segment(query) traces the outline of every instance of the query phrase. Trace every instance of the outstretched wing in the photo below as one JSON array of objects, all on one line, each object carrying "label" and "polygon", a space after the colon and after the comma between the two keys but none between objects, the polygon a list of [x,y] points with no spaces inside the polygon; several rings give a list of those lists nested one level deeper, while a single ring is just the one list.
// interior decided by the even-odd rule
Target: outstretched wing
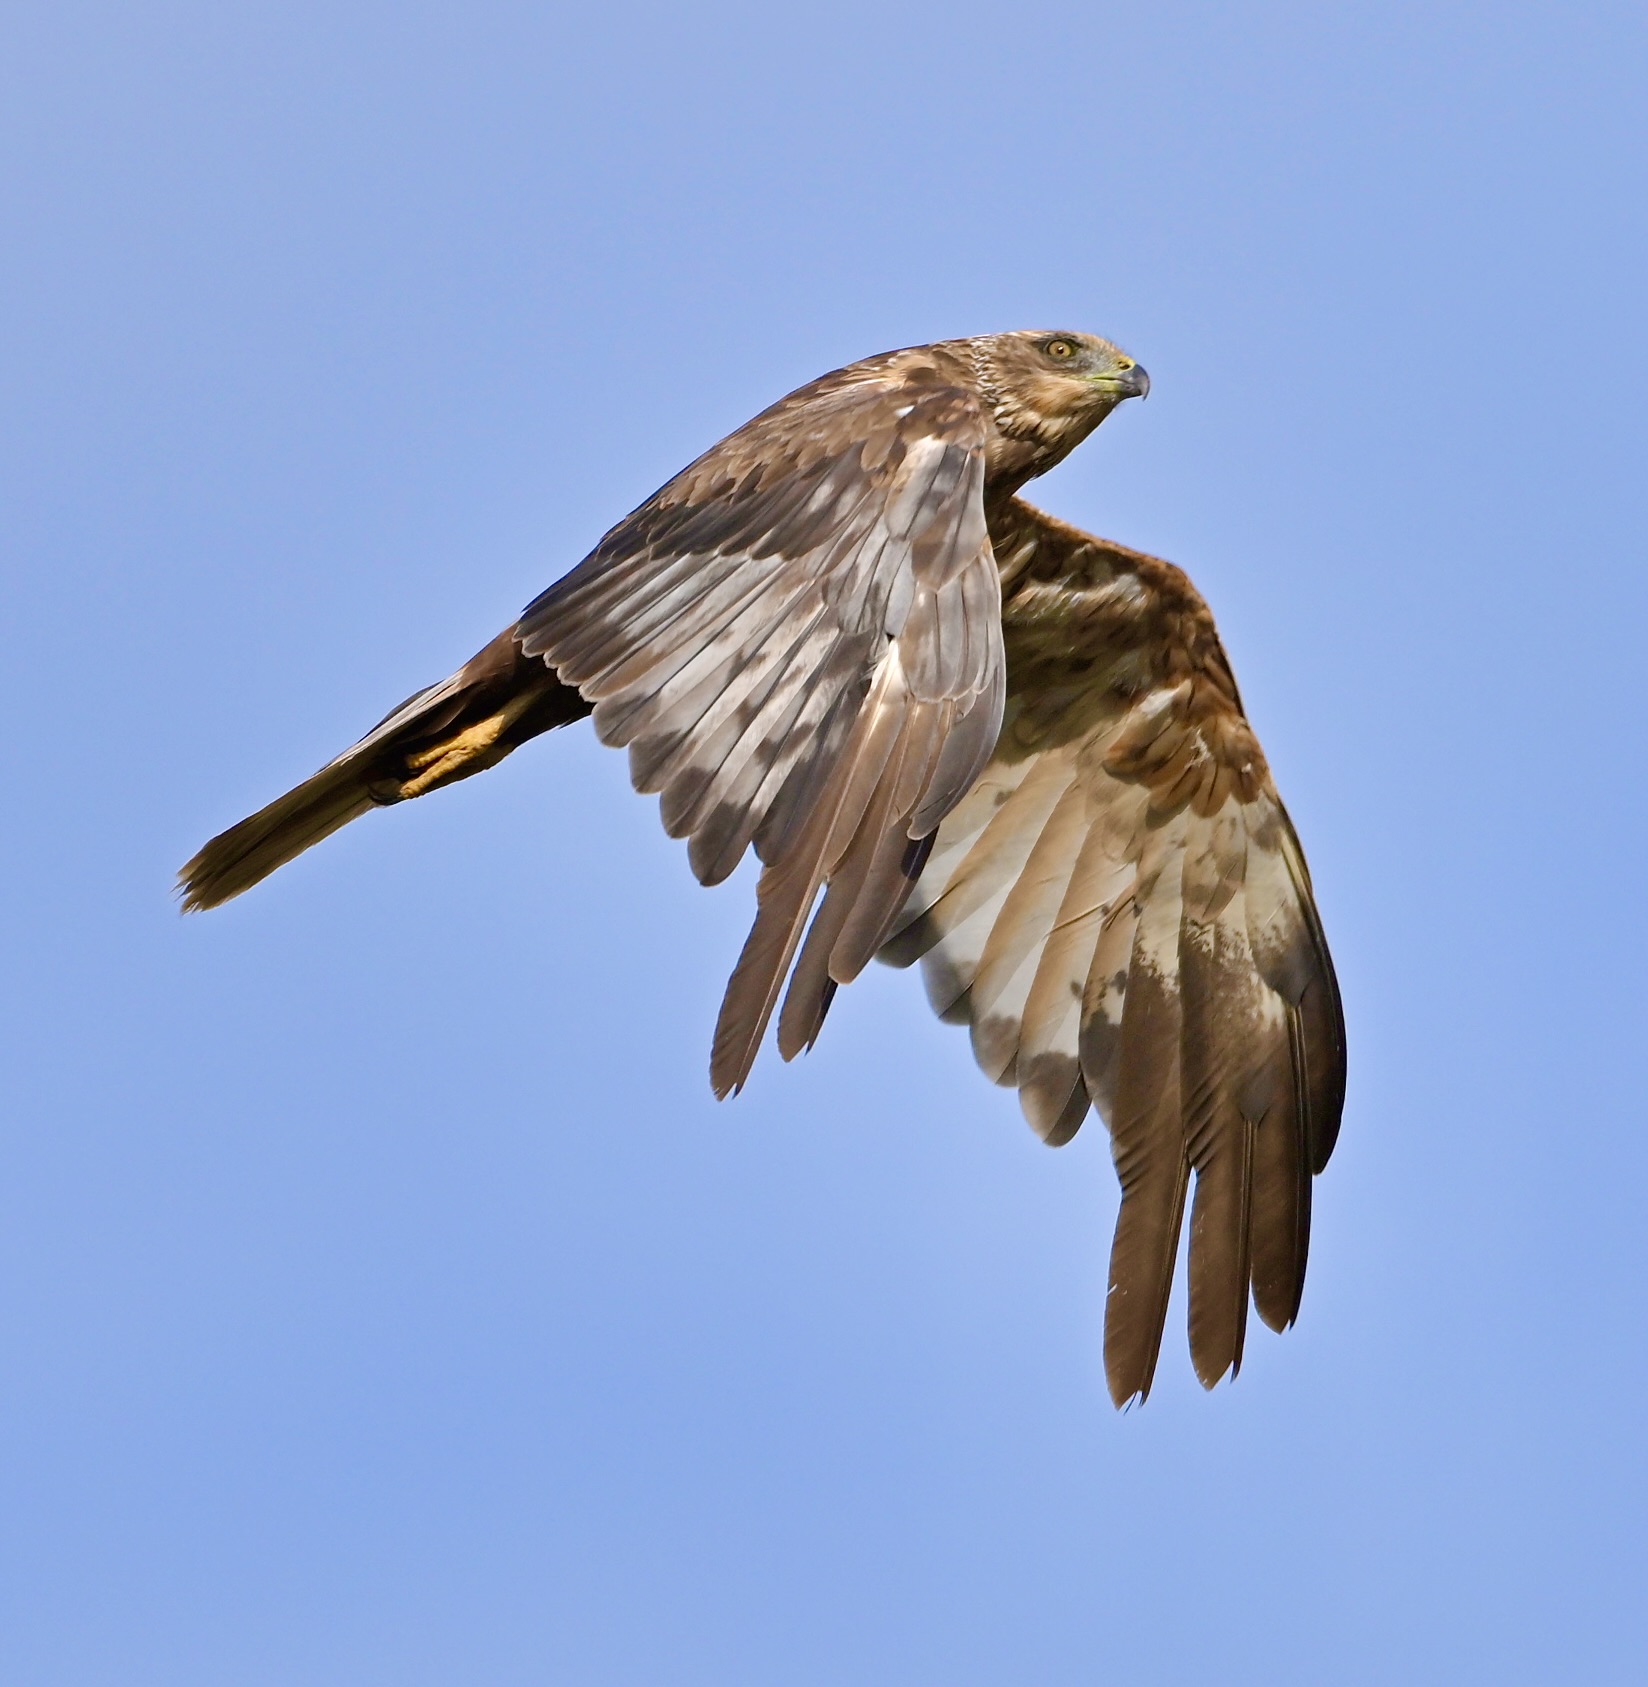
[{"label": "outstretched wing", "polygon": [[1165,562],[1085,535],[1014,499],[989,523],[1002,578],[1009,683],[1004,727],[990,766],[945,824],[884,956],[901,965],[920,957],[935,1008],[970,1025],[976,1058],[995,1082],[1017,1085],[1026,1118],[1050,1144],[1069,1140],[1093,1104],[1107,1121],[1123,1196],[1111,1258],[1105,1346],[1109,1385],[1118,1405],[1149,1392],[1160,1343],[1188,1185],[1195,1174],[1189,1249],[1190,1341],[1194,1368],[1206,1387],[1240,1365],[1249,1290],[1263,1320],[1280,1330],[1297,1316],[1307,1256],[1311,1175],[1324,1167],[1337,1133],[1344,1091],[1345,1044],[1338,992],[1300,847],[1246,718],[1208,608],[1183,573]]},{"label": "outstretched wing", "polygon": [[726,878],[753,842],[762,861],[757,918],[728,988],[715,1038],[711,1078],[718,1095],[743,1085],[820,888],[828,887],[794,971],[779,1030],[786,1059],[815,1038],[837,984],[855,977],[885,938],[925,857],[924,841],[975,781],[999,734],[1005,677],[998,581],[982,511],[985,423],[975,396],[929,357],[904,352],[827,377],[774,406],[697,461],[609,534],[587,559],[526,609],[516,636],[594,704],[594,728],[605,743],[628,746],[636,789],[660,793],[666,830],[688,838],[691,866],[705,884]]}]

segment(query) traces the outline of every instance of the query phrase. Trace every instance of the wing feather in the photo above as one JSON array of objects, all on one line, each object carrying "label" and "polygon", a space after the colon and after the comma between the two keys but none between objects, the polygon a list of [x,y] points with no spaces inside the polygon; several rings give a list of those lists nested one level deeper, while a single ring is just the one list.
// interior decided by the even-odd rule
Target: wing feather
[{"label": "wing feather", "polygon": [[1085,837],[1085,793],[1074,785],[1068,788],[1043,827],[1014,881],[987,939],[971,989],[974,1056],[989,1077],[997,1083],[1014,1081],[1020,1022],[1045,944],[1075,869]]},{"label": "wing feather", "polygon": [[1118,1404],[1148,1395],[1159,1353],[1189,1171],[1184,1141],[1181,1066],[1183,1015],[1177,968],[1180,913],[1177,838],[1159,834],[1152,840],[1158,860],[1141,862],[1140,914],[1135,924],[1120,1029],[1115,1098],[1110,1122],[1113,1159],[1122,1193],[1112,1248],[1106,1309],[1105,1360],[1111,1391]]},{"label": "wing feather", "polygon": [[1111,1256],[1105,1342],[1107,1374],[1118,1405],[1147,1394],[1154,1377],[1187,1198],[1190,1347],[1196,1374],[1208,1387],[1241,1365],[1249,1295],[1267,1324],[1282,1329],[1297,1316],[1308,1249],[1311,1175],[1325,1164],[1343,1104],[1344,1036],[1338,993],[1300,848],[1248,724],[1205,603],[1172,565],[1075,532],[1016,500],[991,514],[991,544],[1002,565],[1008,694],[995,758],[938,829],[929,860],[882,953],[897,965],[920,958],[934,1007],[971,1025],[976,1056],[989,1077],[1016,1084],[1029,1123],[1050,1144],[1068,1141],[1092,1104],[1106,1120],[1122,1196]]},{"label": "wing feather", "polygon": [[1087,1110],[1088,1093],[1082,1071],[1081,1030],[1085,989],[1104,920],[1133,877],[1129,864],[1115,860],[1103,830],[1089,825],[1065,895],[1051,928],[1024,1008],[1016,1063],[1021,1105],[1032,1128],[1051,1145],[1058,1145],[1078,1128]]},{"label": "wing feather", "polygon": [[793,962],[796,968],[778,1040],[787,1058],[815,1038],[836,985],[856,975],[892,929],[927,852],[923,842],[966,795],[995,745],[1006,690],[999,587],[982,504],[986,424],[967,369],[930,350],[863,364],[804,388],[722,442],[611,532],[585,562],[530,605],[520,624],[521,642],[589,700],[602,742],[628,747],[636,788],[659,793],[665,828],[688,839],[690,865],[705,883],[725,879],[752,844],[763,862],[755,923],[727,988],[711,1060],[718,1094],[742,1086]]}]

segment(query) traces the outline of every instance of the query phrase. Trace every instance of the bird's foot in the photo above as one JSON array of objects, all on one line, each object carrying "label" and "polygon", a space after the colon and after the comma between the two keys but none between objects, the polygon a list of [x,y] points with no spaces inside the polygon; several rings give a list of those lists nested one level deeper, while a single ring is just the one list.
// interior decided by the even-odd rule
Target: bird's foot
[{"label": "bird's foot", "polygon": [[529,693],[511,699],[502,710],[429,748],[407,755],[407,764],[415,775],[401,783],[400,794],[402,800],[421,796],[433,788],[490,768],[510,752],[514,745],[500,742],[507,728],[525,711],[535,694]]}]

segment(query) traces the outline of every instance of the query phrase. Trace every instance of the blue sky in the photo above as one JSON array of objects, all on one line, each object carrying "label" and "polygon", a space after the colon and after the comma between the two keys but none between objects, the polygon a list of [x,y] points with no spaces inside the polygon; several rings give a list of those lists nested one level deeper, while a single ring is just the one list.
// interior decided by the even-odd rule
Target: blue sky
[{"label": "blue sky", "polygon": [[[1643,624],[1647,22],[1622,5],[648,5],[88,4],[14,5],[0,31],[0,544],[7,803],[0,992],[0,1623],[10,1684],[991,1687],[999,1683],[1637,1683],[1648,1665],[1645,1315]],[[489,777],[354,827],[223,912],[180,921],[170,877],[202,839],[303,776],[415,687],[450,670],[683,462],[792,385],[885,346],[1022,325],[1094,329],[1138,355],[1155,384],[1035,492],[1056,514],[1184,563],[1208,594],[1313,866],[1346,997],[1352,1081],[1297,1330],[1255,1334],[1241,1379],[1205,1396],[1190,1374],[1176,1305],[1155,1395],[1123,1417],[1106,1403],[1098,1343],[1114,1185],[1101,1130],[1046,1151],[904,976],[879,969],[841,997],[818,1051],[717,1107],[704,1074],[716,1002],[748,921],[751,877],[703,893],[616,757],[579,731],[531,746]]]}]

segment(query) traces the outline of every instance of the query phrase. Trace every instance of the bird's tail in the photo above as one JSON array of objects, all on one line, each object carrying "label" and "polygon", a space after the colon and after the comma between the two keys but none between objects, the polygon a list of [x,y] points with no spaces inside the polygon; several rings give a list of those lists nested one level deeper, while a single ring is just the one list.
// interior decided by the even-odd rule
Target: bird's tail
[{"label": "bird's tail", "polygon": [[526,740],[590,713],[591,706],[538,658],[522,654],[512,627],[498,636],[454,675],[408,699],[359,742],[288,793],[211,840],[180,870],[179,885],[184,911],[214,907],[241,893],[317,842],[369,810],[422,795],[493,766]]}]

